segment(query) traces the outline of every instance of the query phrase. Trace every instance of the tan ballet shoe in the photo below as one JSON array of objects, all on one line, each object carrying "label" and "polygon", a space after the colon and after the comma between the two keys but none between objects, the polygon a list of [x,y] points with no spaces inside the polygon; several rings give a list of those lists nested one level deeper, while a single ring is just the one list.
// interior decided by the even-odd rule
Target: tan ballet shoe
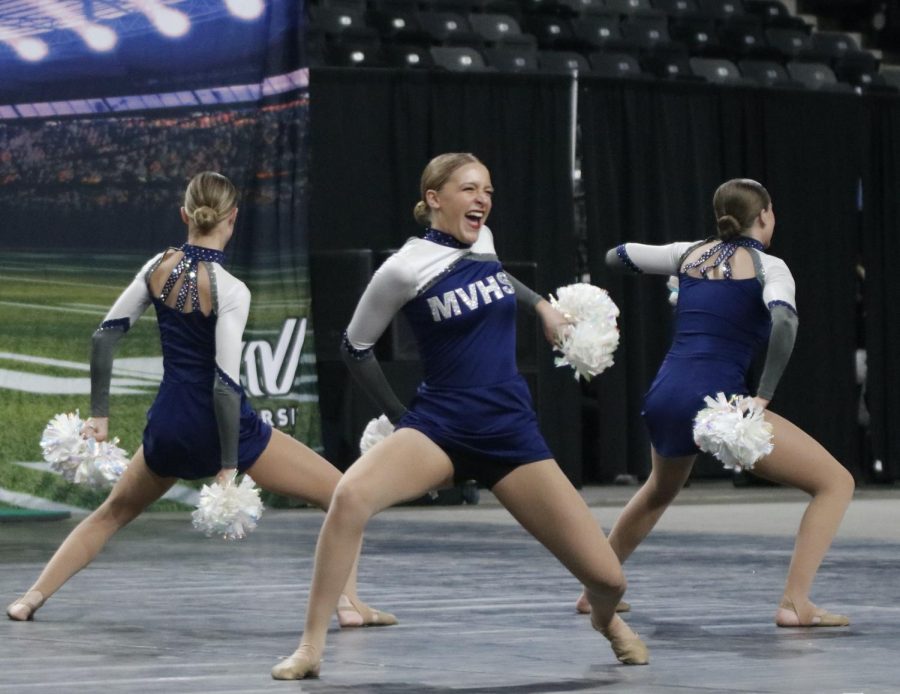
[{"label": "tan ballet shoe", "polygon": [[282,680],[296,680],[310,678],[318,678],[320,670],[320,659],[316,648],[309,644],[301,644],[294,653],[273,667],[271,673],[273,679]]},{"label": "tan ballet shoe", "polygon": [[611,647],[616,657],[622,664],[629,665],[645,665],[649,663],[649,651],[644,643],[637,634],[631,631],[631,635],[626,636],[612,635],[608,632],[597,625],[592,618],[591,623],[593,628],[603,634],[609,641]]},{"label": "tan ballet shoe", "polygon": [[807,620],[802,619],[793,602],[786,598],[781,601],[775,617],[775,622],[778,627],[834,627],[847,626],[851,623],[848,616],[831,613],[822,608],[814,607],[812,614]]},{"label": "tan ballet shoe", "polygon": [[[576,612],[583,614],[591,614],[591,606],[584,593],[583,592],[576,603]],[[615,610],[616,613],[621,613],[630,612],[631,608],[631,604],[621,599],[617,604]]]},{"label": "tan ballet shoe", "polygon": [[44,604],[45,599],[42,593],[36,590],[31,590],[8,606],[6,611],[9,619],[16,621],[33,621],[34,613]]},{"label": "tan ballet shoe", "polygon": [[395,615],[372,608],[365,604],[346,595],[342,594],[339,599],[337,610],[337,616],[341,628],[353,628],[371,626],[387,626],[396,625],[398,621]]}]

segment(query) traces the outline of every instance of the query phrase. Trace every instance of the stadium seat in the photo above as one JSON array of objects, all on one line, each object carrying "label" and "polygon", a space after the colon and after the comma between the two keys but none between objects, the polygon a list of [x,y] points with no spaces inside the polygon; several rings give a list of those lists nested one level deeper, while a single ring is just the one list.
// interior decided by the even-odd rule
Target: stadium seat
[{"label": "stadium seat", "polygon": [[485,49],[484,53],[487,60],[487,64],[499,71],[506,72],[537,71],[539,69],[537,48],[525,46],[507,46],[503,45]]},{"label": "stadium seat", "polygon": [[591,54],[589,58],[592,74],[607,77],[628,78],[639,77],[643,74],[637,58],[631,55],[620,53],[607,53],[597,52]]},{"label": "stadium seat", "polygon": [[718,34],[719,45],[737,59],[778,59],[782,57],[781,51],[770,46],[766,35],[761,27],[740,22],[736,23],[728,23],[721,27]]},{"label": "stadium seat", "polygon": [[738,66],[742,75],[746,78],[764,86],[775,87],[803,87],[803,85],[791,79],[784,66],[778,62],[766,60],[753,60],[749,59],[740,61]]},{"label": "stadium seat", "polygon": [[402,8],[396,9],[387,8],[370,10],[367,14],[367,22],[377,30],[382,40],[397,42],[427,44],[429,40],[429,36],[422,28],[418,12],[414,9]]},{"label": "stadium seat", "polygon": [[670,35],[673,40],[685,45],[692,55],[703,56],[722,56],[725,49],[721,46],[718,35],[718,31],[715,20],[710,17],[692,16],[674,17],[670,23]]},{"label": "stadium seat", "polygon": [[852,86],[839,83],[834,73],[830,67],[822,63],[814,63],[802,61],[789,61],[786,65],[787,71],[791,78],[803,84],[809,89],[818,90],[852,91]]},{"label": "stadium seat", "polygon": [[454,71],[479,71],[484,70],[486,66],[482,55],[476,48],[461,46],[438,46],[429,48],[435,66]]},{"label": "stadium seat", "polygon": [[808,55],[812,45],[810,36],[804,32],[792,29],[770,28],[765,31],[765,34],[771,47],[778,50],[782,55],[789,59],[796,59]]},{"label": "stadium seat", "polygon": [[883,81],[888,85],[900,89],[900,67],[896,66],[882,66],[879,74],[881,75]]},{"label": "stadium seat", "polygon": [[687,56],[663,55],[652,55],[641,58],[640,63],[643,73],[654,75],[661,79],[677,80],[702,81],[701,77],[694,75]]},{"label": "stadium seat", "polygon": [[328,37],[344,40],[348,39],[358,41],[363,41],[369,39],[377,40],[377,32],[372,28],[366,25],[362,11],[318,6],[310,7],[311,28],[322,33]]},{"label": "stadium seat", "polygon": [[693,15],[698,11],[698,6],[696,0],[650,0],[654,9],[664,12],[669,18],[674,18]]},{"label": "stadium seat", "polygon": [[518,22],[511,15],[499,14],[486,14],[471,14],[468,18],[473,31],[481,37],[487,45],[510,45],[527,46],[536,48],[537,42],[536,38],[529,34],[523,34]]},{"label": "stadium seat", "polygon": [[649,13],[653,13],[654,9],[649,0],[606,0],[605,3],[607,10],[621,14]]},{"label": "stadium seat", "polygon": [[698,11],[703,14],[714,18],[719,21],[729,21],[745,14],[743,3],[739,0],[697,0],[698,4]]},{"label": "stadium seat", "polygon": [[744,0],[745,12],[758,16],[766,27],[793,29],[809,32],[811,28],[802,18],[791,14],[787,7],[779,0]]},{"label": "stadium seat", "polygon": [[404,67],[413,69],[434,67],[434,61],[428,48],[412,44],[397,44],[382,47],[385,58],[387,64],[394,67]]},{"label": "stadium seat", "polygon": [[379,46],[368,43],[355,44],[351,42],[339,42],[328,45],[325,50],[326,65],[340,67],[354,67],[358,68],[371,67],[384,67],[386,62]]},{"label": "stadium seat", "polygon": [[580,48],[588,52],[601,49],[608,50],[623,50],[628,42],[622,37],[620,21],[618,16],[605,15],[585,16],[572,21],[574,38]]},{"label": "stadium seat", "polygon": [[438,11],[432,12],[420,12],[420,20],[422,29],[429,37],[433,44],[446,45],[481,46],[482,41],[480,37],[473,32],[468,21],[462,14]]},{"label": "stadium seat", "polygon": [[663,16],[636,15],[626,19],[622,24],[621,29],[623,38],[633,44],[642,52],[679,52],[671,40],[668,30],[668,20]]},{"label": "stadium seat", "polygon": [[575,44],[572,24],[569,19],[539,15],[523,17],[524,30],[536,37],[539,47],[543,49],[571,49]]},{"label": "stadium seat", "polygon": [[702,77],[710,82],[725,84],[746,84],[747,82],[742,76],[736,65],[731,61],[723,59],[692,57],[689,61],[692,70],[695,75]]},{"label": "stadium seat", "polygon": [[558,0],[560,6],[570,9],[573,16],[579,16],[599,14],[608,14],[610,11],[603,0]]},{"label": "stadium seat", "polygon": [[590,66],[586,58],[579,53],[571,51],[539,51],[538,56],[538,63],[541,70],[553,73],[570,73],[576,71],[583,74],[590,71]]}]

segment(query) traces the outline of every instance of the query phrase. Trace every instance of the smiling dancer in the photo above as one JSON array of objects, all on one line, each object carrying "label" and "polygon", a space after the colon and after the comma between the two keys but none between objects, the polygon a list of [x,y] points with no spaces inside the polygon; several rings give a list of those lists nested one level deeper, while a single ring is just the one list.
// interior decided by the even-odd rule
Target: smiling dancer
[{"label": "smiling dancer", "polygon": [[[628,503],[609,534],[609,544],[623,563],[646,537],[686,482],[698,451],[693,439],[693,420],[709,394],[748,395],[747,374],[753,355],[768,342],[765,363],[754,400],[759,407],[767,408],[792,351],[798,322],[794,298],[795,283],[785,262],[764,252],[769,247],[775,226],[775,216],[769,194],[761,184],[744,178],[726,181],[715,193],[713,203],[718,230],[718,238],[656,246],[628,243],[608,251],[607,263],[611,268],[649,274],[679,275],[679,290],[674,337],[671,348],[645,398],[643,414],[651,440],[652,471],[648,479]],[[774,619],[778,626],[846,626],[850,619],[816,607],[809,598],[810,588],[853,494],[854,479],[820,444],[787,420],[766,409],[764,418],[772,425],[774,450],[755,464],[752,472],[766,479],[803,490],[812,497],[800,525],[784,591]],[[586,611],[584,594],[579,601],[580,611]]]},{"label": "smiling dancer", "polygon": [[[165,373],[156,398],[148,413],[143,443],[103,504],[80,523],[65,540],[27,593],[8,607],[7,614],[13,621],[31,620],[36,612],[68,579],[90,563],[114,534],[170,489],[177,480],[216,476],[222,482],[236,471],[249,474],[259,486],[274,493],[304,499],[326,510],[341,473],[317,453],[262,421],[250,407],[239,381],[242,336],[251,303],[247,286],[224,269],[224,248],[232,236],[237,215],[237,190],[227,178],[211,171],[196,175],[187,186],[181,216],[189,234],[185,245],[154,255],[116,301],[94,335],[91,364],[92,417],[85,422],[83,435],[102,441],[108,437],[109,396],[114,350],[120,339],[152,303],[157,312]],[[356,566],[354,562],[339,590],[338,617],[342,627],[395,624],[395,617],[362,604],[356,593]],[[356,558],[361,543],[357,541],[348,553]]]},{"label": "smiling dancer", "polygon": [[[516,300],[533,306],[551,340],[566,321],[553,307],[505,273],[494,252],[491,231],[484,225],[491,210],[493,189],[488,169],[472,154],[452,153],[438,156],[427,165],[421,179],[421,199],[415,210],[416,221],[428,227],[424,237],[411,239],[381,266],[364,292],[346,332],[343,346],[346,360],[353,373],[396,426],[396,430],[355,462],[339,483],[319,538],[304,633],[297,651],[272,669],[276,679],[298,679],[318,675],[330,616],[354,560],[352,548],[358,544],[368,520],[381,510],[460,480],[473,478],[490,488],[502,504],[583,583],[593,610],[592,625],[608,638],[617,658],[625,664],[643,664],[649,660],[644,644],[613,611],[626,586],[621,567],[585,502],[561,471],[540,434],[527,385],[517,370],[515,354]],[[426,375],[407,411],[389,388],[373,353],[374,343],[401,309],[413,325]]]}]

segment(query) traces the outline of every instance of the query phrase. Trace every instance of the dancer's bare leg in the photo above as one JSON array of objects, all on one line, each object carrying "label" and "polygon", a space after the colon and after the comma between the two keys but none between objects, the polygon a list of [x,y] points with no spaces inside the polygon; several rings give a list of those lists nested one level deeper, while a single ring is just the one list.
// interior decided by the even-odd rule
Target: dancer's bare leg
[{"label": "dancer's bare leg", "polygon": [[799,526],[781,605],[776,614],[776,623],[782,626],[812,625],[839,626],[849,624],[849,619],[820,610],[810,601],[809,594],[817,571],[831,543],[853,494],[854,482],[849,472],[814,439],[787,420],[772,412],[766,411],[766,420],[772,424],[774,449],[772,453],[754,465],[753,472],[766,479],[803,490],[812,497]]},{"label": "dancer's bare leg", "polygon": [[[327,511],[334,491],[341,478],[341,472],[324,458],[291,437],[278,430],[273,430],[271,439],[265,450],[249,469],[248,473],[261,488],[274,493],[307,501]],[[361,539],[354,552],[356,558],[342,594],[345,602],[338,611],[338,619],[342,627],[395,624],[397,620],[392,614],[373,609],[360,600],[357,591],[357,577],[358,561],[361,545]]]},{"label": "dancer's bare leg", "polygon": [[352,570],[365,526],[370,518],[382,510],[402,501],[416,498],[431,490],[450,485],[453,479],[453,468],[450,459],[440,448],[418,431],[404,428],[397,431],[372,448],[349,468],[337,486],[317,542],[314,572],[311,584],[305,627],[299,646],[294,654],[274,667],[271,675],[277,679],[299,679],[317,674],[324,647],[331,615],[338,604],[342,588]]},{"label": "dancer's bare leg", "polygon": [[95,510],[75,527],[55,553],[29,591],[35,591],[40,594],[39,600],[33,600],[32,605],[16,602],[7,609],[10,619],[21,620],[30,618],[35,610],[31,608],[35,602],[38,607],[79,571],[91,562],[115,533],[143,512],[145,508],[158,499],[176,482],[176,478],[163,478],[150,471],[145,463],[142,446],[134,455],[131,462],[102,505]]},{"label": "dancer's bare leg", "polygon": [[[633,495],[617,519],[609,535],[609,545],[623,564],[646,537],[681,490],[689,476],[696,456],[669,458],[661,456],[651,447],[652,468],[650,476],[637,492]],[[583,613],[591,613],[590,603],[583,592],[576,604],[576,609]]]},{"label": "dancer's bare leg", "polygon": [[583,583],[593,612],[592,624],[609,639],[618,659],[627,664],[643,664],[647,662],[646,648],[621,618],[615,615],[616,605],[625,591],[626,581],[619,562],[587,505],[553,460],[545,460],[516,468],[493,487],[492,491],[513,516]]}]

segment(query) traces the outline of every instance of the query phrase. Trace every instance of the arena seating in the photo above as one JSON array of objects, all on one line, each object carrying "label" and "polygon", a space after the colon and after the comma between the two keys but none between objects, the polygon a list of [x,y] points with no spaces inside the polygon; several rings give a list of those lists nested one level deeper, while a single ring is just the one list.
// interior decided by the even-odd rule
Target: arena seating
[{"label": "arena seating", "polygon": [[723,84],[853,91],[898,91],[897,77],[882,70],[880,55],[864,49],[854,37],[838,30],[816,31],[817,17],[793,14],[781,0],[311,0],[306,52],[311,66],[435,68],[459,71],[521,71],[570,72],[614,78],[710,81]]}]

